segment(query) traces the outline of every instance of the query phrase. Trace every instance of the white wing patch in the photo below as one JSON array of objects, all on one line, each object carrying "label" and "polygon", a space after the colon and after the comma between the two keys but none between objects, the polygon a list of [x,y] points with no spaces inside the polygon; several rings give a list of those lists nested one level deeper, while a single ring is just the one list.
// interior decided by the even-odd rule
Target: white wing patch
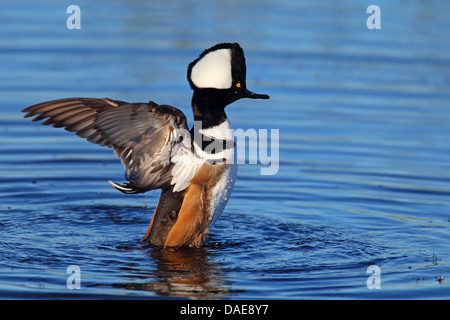
[{"label": "white wing patch", "polygon": [[190,181],[195,175],[202,164],[195,161],[195,157],[191,149],[191,139],[190,132],[186,130],[175,130],[177,129],[171,131],[171,141],[177,141],[182,138],[182,142],[174,145],[171,154],[171,161],[174,165],[172,171],[172,176],[171,185],[175,186],[172,191],[177,192],[181,191],[189,187]]},{"label": "white wing patch", "polygon": [[231,49],[220,49],[208,53],[193,66],[191,73],[191,80],[197,88],[206,88],[227,89],[232,86]]}]

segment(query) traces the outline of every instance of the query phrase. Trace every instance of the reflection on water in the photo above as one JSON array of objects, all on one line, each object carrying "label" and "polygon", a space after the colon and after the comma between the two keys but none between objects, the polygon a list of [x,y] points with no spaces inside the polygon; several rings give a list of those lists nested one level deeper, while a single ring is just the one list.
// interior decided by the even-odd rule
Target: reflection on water
[{"label": "reflection on water", "polygon": [[143,279],[135,283],[131,282],[126,284],[113,284],[112,286],[116,288],[124,288],[130,290],[140,290],[151,291],[161,296],[185,297],[198,298],[205,297],[209,299],[226,298],[228,291],[224,286],[226,283],[223,272],[218,268],[208,258],[209,254],[207,248],[163,248],[147,247],[149,257],[155,262],[157,266],[152,278],[147,280]]}]

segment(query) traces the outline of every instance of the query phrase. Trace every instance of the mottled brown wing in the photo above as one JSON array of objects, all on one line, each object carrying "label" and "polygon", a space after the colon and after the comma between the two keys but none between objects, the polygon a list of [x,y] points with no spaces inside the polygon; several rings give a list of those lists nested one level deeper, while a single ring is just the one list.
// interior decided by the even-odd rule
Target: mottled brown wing
[{"label": "mottled brown wing", "polygon": [[93,143],[113,148],[117,157],[121,159],[126,171],[126,177],[129,182],[121,185],[111,182],[114,187],[125,193],[138,193],[169,186],[172,179],[172,171],[171,153],[188,129],[185,115],[179,110],[171,106],[159,105],[153,102],[145,103],[128,103],[105,98],[101,99],[89,98],[70,98],[41,103],[24,109],[25,117],[34,117],[33,121],[46,119],[43,125],[53,124],[54,127],[62,127]]}]

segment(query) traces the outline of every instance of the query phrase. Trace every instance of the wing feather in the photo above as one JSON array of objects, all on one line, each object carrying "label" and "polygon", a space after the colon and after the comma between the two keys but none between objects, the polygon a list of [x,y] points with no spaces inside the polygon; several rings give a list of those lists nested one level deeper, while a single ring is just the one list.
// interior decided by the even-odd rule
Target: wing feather
[{"label": "wing feather", "polygon": [[[117,157],[121,159],[125,169],[125,176],[129,182],[122,185],[110,182],[116,189],[126,193],[137,193],[174,185],[174,190],[181,191],[187,187],[195,169],[194,162],[188,161],[193,157],[186,117],[181,111],[171,106],[159,105],[153,102],[145,103],[129,103],[105,98],[101,99],[89,98],[68,98],[41,103],[24,109],[26,119],[33,116],[33,121],[46,120],[41,124],[62,127],[93,143],[113,148]],[[189,162],[180,165],[181,160]],[[181,174],[181,177],[175,177],[174,174]]]}]

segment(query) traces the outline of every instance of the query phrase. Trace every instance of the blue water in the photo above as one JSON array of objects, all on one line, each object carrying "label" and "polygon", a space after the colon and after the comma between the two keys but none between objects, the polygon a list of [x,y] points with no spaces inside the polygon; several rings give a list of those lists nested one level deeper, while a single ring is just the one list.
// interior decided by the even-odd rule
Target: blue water
[{"label": "blue water", "polygon": [[[299,1],[295,0],[227,1],[78,1],[57,3],[50,1],[2,1],[0,22],[0,298],[140,298],[303,299],[450,299],[450,27],[448,21],[449,1]],[[123,168],[110,149],[93,145],[64,130],[45,127],[22,118],[21,109],[38,102],[67,97],[105,97],[133,102],[152,100],[181,108],[192,122],[190,107],[191,90],[186,80],[186,67],[203,49],[222,41],[238,41],[246,52],[249,89],[271,95],[271,100],[241,100],[228,107],[228,116],[234,128],[279,129],[279,169],[277,175],[260,175],[261,164],[242,164],[231,200],[201,249],[160,250],[140,244],[160,194],[124,195],[111,188],[106,180],[123,181]],[[66,28],[67,8],[71,3],[81,7],[81,30],[70,30]],[[381,30],[368,30],[366,7],[376,3],[381,9]],[[80,289],[70,289],[67,285],[69,265],[80,267]],[[377,265],[379,289],[369,289],[367,267]]]}]

